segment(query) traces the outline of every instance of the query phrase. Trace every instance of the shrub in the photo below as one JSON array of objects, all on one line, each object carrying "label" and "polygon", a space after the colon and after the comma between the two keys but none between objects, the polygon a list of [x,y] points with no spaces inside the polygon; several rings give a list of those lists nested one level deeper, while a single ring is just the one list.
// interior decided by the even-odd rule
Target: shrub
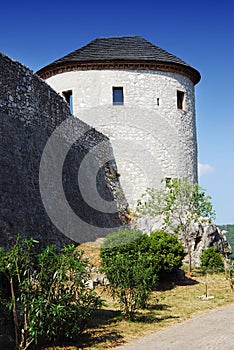
[{"label": "shrub", "polygon": [[101,251],[101,258],[104,271],[110,283],[110,286],[113,297],[117,299],[124,312],[130,319],[134,319],[134,311],[145,306],[151,292],[156,286],[158,276],[165,272],[171,272],[172,270],[181,266],[184,255],[183,247],[176,237],[165,232],[161,231],[153,232],[150,237],[139,230],[120,229],[120,230],[107,236],[104,241]]},{"label": "shrub", "polygon": [[210,270],[221,271],[223,271],[224,267],[224,265],[222,257],[220,253],[213,247],[209,247],[208,249],[203,250],[200,259],[201,263],[201,267],[203,267]]},{"label": "shrub", "polygon": [[16,348],[24,350],[28,348],[33,342],[37,342],[42,337],[54,341],[59,338],[72,338],[83,331],[92,312],[96,308],[102,305],[102,300],[92,291],[85,287],[85,283],[89,278],[89,264],[88,260],[83,258],[83,253],[72,245],[64,247],[59,255],[54,246],[46,247],[41,253],[36,254],[34,248],[36,242],[31,239],[27,240],[19,237],[15,245],[6,252],[0,251],[0,271],[6,278],[8,282],[10,293],[4,295],[4,289],[1,294],[1,298],[2,310],[5,310],[4,317],[9,317],[9,313],[12,313],[13,325],[15,332],[15,338]]},{"label": "shrub", "polygon": [[149,238],[149,245],[148,254],[152,257],[153,261],[152,262],[156,269],[157,273],[161,276],[166,273],[170,272],[181,267],[183,262],[183,259],[186,255],[182,244],[175,235],[170,234],[166,232],[160,230],[158,231],[152,232]]},{"label": "shrub", "polygon": [[107,236],[101,249],[101,257],[103,269],[110,283],[111,292],[113,297],[117,299],[124,313],[128,318],[133,319],[135,311],[145,305],[150,293],[155,286],[158,277],[154,274],[154,270],[150,262],[148,255],[142,254],[140,248],[148,239],[148,235],[143,235],[141,231],[135,230],[120,229],[120,230]]}]

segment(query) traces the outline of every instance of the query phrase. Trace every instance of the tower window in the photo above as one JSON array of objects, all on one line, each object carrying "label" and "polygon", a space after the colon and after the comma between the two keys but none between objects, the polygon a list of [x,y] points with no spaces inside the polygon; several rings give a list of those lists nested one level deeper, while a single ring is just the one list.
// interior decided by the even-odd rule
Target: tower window
[{"label": "tower window", "polygon": [[166,185],[169,185],[172,179],[171,177],[165,177],[165,181]]},{"label": "tower window", "polygon": [[159,106],[159,98],[157,98],[157,106]]},{"label": "tower window", "polygon": [[73,103],[72,94],[72,90],[67,90],[69,91],[63,91],[62,94],[66,102],[69,104],[70,108],[70,112],[73,113]]},{"label": "tower window", "polygon": [[124,104],[123,87],[113,87],[113,105],[122,105]]},{"label": "tower window", "polygon": [[185,93],[182,91],[177,90],[177,108],[180,109],[184,110],[185,108],[184,103],[185,105]]}]

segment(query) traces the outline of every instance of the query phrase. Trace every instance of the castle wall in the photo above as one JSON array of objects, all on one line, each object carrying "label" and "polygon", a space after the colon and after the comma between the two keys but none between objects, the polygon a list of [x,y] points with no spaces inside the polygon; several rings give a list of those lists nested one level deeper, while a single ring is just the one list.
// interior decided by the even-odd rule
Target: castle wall
[{"label": "castle wall", "polygon": [[[78,119],[70,115],[69,108],[62,98],[28,68],[0,53],[0,128],[1,132],[0,145],[0,246],[8,247],[18,234],[33,236],[44,245],[53,243],[60,247],[67,243],[94,240],[99,236],[103,236],[122,224],[118,214],[127,206],[116,176],[116,166],[112,156],[112,149],[108,138]],[[91,182],[98,166],[100,168],[96,177],[94,186],[100,196],[109,203],[114,203],[110,213],[90,206],[84,196],[93,197]],[[92,154],[89,166],[83,169],[83,186],[78,181],[78,173],[84,159],[88,153]],[[61,133],[55,134],[62,126]],[[110,163],[104,163],[110,158]],[[60,156],[64,152],[64,159]],[[48,144],[49,139],[54,141]],[[45,146],[47,151],[45,157]]]},{"label": "castle wall", "polygon": [[[61,96],[63,91],[72,90],[73,98],[73,114],[93,126],[107,135],[111,140],[120,175],[120,181],[129,203],[134,207],[141,194],[145,191],[146,187],[161,186],[161,180],[166,177],[188,177],[193,183],[197,181],[197,154],[195,112],[194,85],[190,79],[179,74],[155,71],[121,71],[107,70],[99,71],[92,70],[88,71],[77,71],[58,74],[46,80]],[[112,105],[112,87],[123,87],[124,105]],[[185,105],[184,110],[177,108],[177,90],[185,92]]]}]

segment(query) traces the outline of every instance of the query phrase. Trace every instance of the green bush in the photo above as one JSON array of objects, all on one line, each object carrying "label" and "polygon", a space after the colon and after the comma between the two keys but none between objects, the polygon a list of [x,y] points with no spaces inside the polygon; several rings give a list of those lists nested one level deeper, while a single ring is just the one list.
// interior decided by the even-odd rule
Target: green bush
[{"label": "green bush", "polygon": [[142,242],[141,247],[141,252],[148,255],[150,259],[151,263],[154,268],[154,272],[160,277],[166,273],[173,272],[173,270],[180,268],[182,266],[182,262],[185,255],[184,249],[182,243],[178,241],[178,238],[174,235],[168,233],[161,230],[159,230],[151,233],[147,238],[146,242]]},{"label": "green bush", "polygon": [[[47,247],[40,253],[36,255],[34,247],[36,242],[31,239],[27,240],[19,237],[15,245],[6,252],[0,251],[0,273],[7,278],[5,280],[10,284],[5,289],[0,282],[1,294],[1,309],[4,310],[4,318],[8,318],[10,313],[12,316],[12,322],[15,333],[15,340],[16,348],[24,350],[28,348],[33,342],[38,342],[42,337],[53,342],[60,338],[72,338],[82,332],[85,328],[92,311],[102,305],[102,300],[92,291],[85,286],[85,282],[89,279],[89,264],[88,260],[83,258],[83,253],[72,245],[64,247],[59,255],[54,246]],[[10,291],[4,295],[6,289]]]},{"label": "green bush", "polygon": [[175,236],[162,231],[153,232],[150,237],[139,230],[120,229],[120,230],[107,236],[104,241],[100,254],[104,271],[110,283],[110,286],[113,297],[117,299],[124,312],[130,319],[134,319],[134,314],[136,310],[145,306],[152,290],[156,287],[158,276],[165,272],[171,272],[172,270],[181,266],[184,255],[184,251],[182,245]]},{"label": "green bush", "polygon": [[120,229],[120,230],[107,236],[104,241],[100,254],[102,262],[103,270],[109,280],[112,296],[117,299],[124,313],[128,318],[133,319],[136,310],[144,306],[154,286],[156,285],[157,277],[154,273],[152,265],[149,262],[148,256],[140,253],[140,248],[147,239],[147,235],[143,235],[141,231],[135,230]]},{"label": "green bush", "polygon": [[209,247],[208,249],[203,250],[200,259],[201,263],[201,267],[205,268],[209,270],[218,271],[223,271],[224,267],[224,265],[222,257],[220,253],[213,247]]}]

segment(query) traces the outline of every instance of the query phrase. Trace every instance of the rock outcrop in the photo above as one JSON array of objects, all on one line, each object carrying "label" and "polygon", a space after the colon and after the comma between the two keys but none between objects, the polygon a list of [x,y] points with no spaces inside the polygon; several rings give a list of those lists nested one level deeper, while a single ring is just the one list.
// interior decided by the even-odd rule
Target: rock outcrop
[{"label": "rock outcrop", "polygon": [[219,229],[214,223],[205,222],[205,223],[199,225],[199,227],[195,227],[195,234],[193,247],[192,252],[192,263],[196,266],[200,266],[200,256],[203,250],[209,247],[214,247],[224,256],[222,257],[226,257],[232,253],[232,249],[228,242],[224,232]]}]

